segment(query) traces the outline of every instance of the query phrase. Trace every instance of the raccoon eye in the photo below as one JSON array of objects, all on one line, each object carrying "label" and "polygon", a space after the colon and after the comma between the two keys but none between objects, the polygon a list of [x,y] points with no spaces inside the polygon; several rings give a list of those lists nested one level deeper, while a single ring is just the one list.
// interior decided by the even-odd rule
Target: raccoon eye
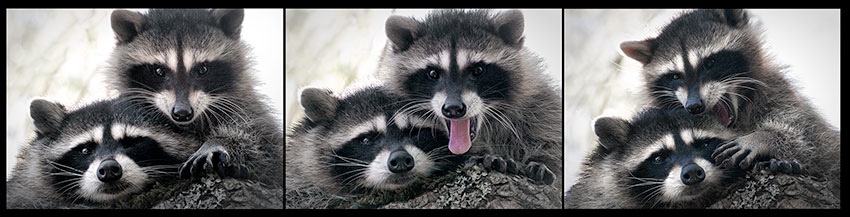
[{"label": "raccoon eye", "polygon": [[370,138],[366,137],[365,137],[361,140],[361,144],[366,145],[370,143],[371,142]]},{"label": "raccoon eye", "polygon": [[473,76],[478,76],[482,75],[485,71],[485,68],[483,66],[479,65],[474,67],[472,72]]},{"label": "raccoon eye", "polygon": [[205,65],[203,65],[203,67],[202,65],[198,71],[199,74],[202,75],[206,74],[208,71],[209,70],[207,66]]},{"label": "raccoon eye", "polygon": [[664,163],[667,159],[668,158],[664,155],[658,155],[653,159],[653,163],[658,164]]},{"label": "raccoon eye", "polygon": [[679,74],[672,74],[672,77],[671,75],[672,80],[679,80],[680,78]]},{"label": "raccoon eye", "polygon": [[713,58],[710,57],[704,60],[705,61],[704,65],[703,65],[705,69],[710,69],[716,64],[716,60]]},{"label": "raccoon eye", "polygon": [[156,75],[160,77],[164,77],[165,75],[165,70],[163,68],[159,67],[157,67],[154,71]]},{"label": "raccoon eye", "polygon": [[82,154],[87,155],[91,152],[90,151],[89,148],[83,148],[81,151]]},{"label": "raccoon eye", "polygon": [[440,76],[439,72],[435,69],[430,69],[427,73],[427,75],[430,79],[434,80],[439,79]]}]

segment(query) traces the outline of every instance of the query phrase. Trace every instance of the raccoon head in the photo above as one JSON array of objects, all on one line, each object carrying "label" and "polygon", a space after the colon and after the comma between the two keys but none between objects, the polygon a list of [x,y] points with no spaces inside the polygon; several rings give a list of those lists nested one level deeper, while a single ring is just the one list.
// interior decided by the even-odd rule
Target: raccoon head
[{"label": "raccoon head", "polygon": [[[704,204],[714,196],[720,188],[726,185],[734,172],[725,170],[714,164],[711,154],[724,141],[731,138],[732,134],[717,127],[712,128],[690,122],[688,114],[683,111],[650,110],[640,114],[632,121],[609,117],[603,117],[595,120],[595,130],[601,146],[594,151],[589,160],[593,162],[604,162],[612,165],[600,166],[611,171],[610,178],[616,187],[624,189],[627,195],[645,207],[689,207],[695,204]],[[704,120],[711,121],[716,124],[716,120]]]},{"label": "raccoon head", "polygon": [[410,17],[392,16],[386,21],[386,32],[389,42],[382,58],[381,68],[389,78],[388,86],[406,97],[407,106],[402,110],[413,111],[424,117],[437,119],[445,124],[450,136],[449,150],[456,154],[466,153],[477,136],[482,126],[514,128],[508,120],[504,120],[504,107],[519,100],[517,96],[528,90],[515,86],[525,81],[524,72],[538,69],[539,59],[535,59],[523,46],[524,17],[519,10],[507,10],[491,16],[487,10],[437,10],[421,21]]},{"label": "raccoon head", "polygon": [[448,138],[443,131],[438,130],[431,124],[417,117],[396,112],[392,105],[398,101],[379,88],[365,88],[341,97],[334,96],[330,90],[314,88],[305,88],[302,92],[300,100],[307,116],[305,120],[308,135],[301,135],[296,141],[306,144],[294,144],[319,149],[311,152],[317,154],[316,158],[325,177],[330,177],[335,188],[352,193],[366,191],[371,189],[388,190],[403,188],[426,179],[433,173],[439,171],[453,159],[446,148]]},{"label": "raccoon head", "polygon": [[176,124],[184,126],[200,121],[218,122],[225,118],[240,119],[232,113],[238,113],[245,97],[240,94],[253,90],[246,84],[251,84],[245,72],[248,68],[247,45],[240,41],[241,24],[244,17],[244,10],[217,9],[213,10],[197,9],[151,9],[145,14],[133,11],[117,10],[112,13],[111,22],[118,43],[109,62],[115,75],[111,76],[111,85],[123,95],[135,96],[142,105],[158,110]]},{"label": "raccoon head", "polygon": [[37,135],[34,145],[43,150],[42,159],[38,162],[40,170],[54,191],[73,201],[80,199],[96,202],[106,202],[115,200],[140,191],[156,178],[175,173],[180,162],[176,154],[170,154],[161,146],[163,142],[177,143],[172,135],[157,135],[156,131],[137,126],[132,119],[120,118],[114,113],[108,101],[94,103],[69,112],[60,104],[38,99],[31,102],[31,116],[36,127]]},{"label": "raccoon head", "polygon": [[725,10],[694,10],[683,14],[667,25],[657,37],[639,41],[629,41],[621,43],[620,47],[625,55],[643,64],[643,71],[647,92],[654,106],[664,108],[683,108],[694,114],[704,114],[716,116],[724,125],[729,126],[735,123],[745,103],[751,101],[754,91],[765,84],[754,77],[758,66],[763,62],[759,47],[761,43],[758,36],[760,32],[755,23],[751,23],[747,11],[739,9]]}]

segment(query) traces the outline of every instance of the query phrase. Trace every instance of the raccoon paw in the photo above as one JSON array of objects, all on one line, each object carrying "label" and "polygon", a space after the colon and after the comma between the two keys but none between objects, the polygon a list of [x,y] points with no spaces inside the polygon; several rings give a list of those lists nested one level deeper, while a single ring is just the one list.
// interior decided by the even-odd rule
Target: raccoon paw
[{"label": "raccoon paw", "polygon": [[782,173],[783,174],[794,175],[798,175],[802,173],[802,168],[799,162],[795,159],[789,161],[787,160],[780,160],[772,159],[769,161],[764,161],[757,163],[755,169],[760,170],[764,170],[776,174]]},{"label": "raccoon paw", "polygon": [[486,154],[483,156],[477,156],[471,157],[471,160],[476,163],[481,163],[485,169],[489,170],[493,170],[508,174],[518,174],[518,166],[516,162],[512,159],[505,159],[501,157],[493,155]]},{"label": "raccoon paw", "polygon": [[525,172],[526,176],[537,182],[541,182],[546,185],[549,185],[553,183],[556,175],[545,165],[537,162],[529,162],[525,168]]},{"label": "raccoon paw", "polygon": [[230,155],[224,147],[214,142],[210,142],[208,141],[197,151],[190,156],[188,160],[182,164],[178,171],[180,178],[195,178],[202,177],[207,174],[216,173],[221,177],[245,178],[247,174],[247,170],[244,166],[232,164]]},{"label": "raccoon paw", "polygon": [[744,136],[721,145],[712,154],[715,163],[723,168],[729,168],[737,166],[745,170],[750,169],[760,152],[758,144],[749,141],[748,136]]}]

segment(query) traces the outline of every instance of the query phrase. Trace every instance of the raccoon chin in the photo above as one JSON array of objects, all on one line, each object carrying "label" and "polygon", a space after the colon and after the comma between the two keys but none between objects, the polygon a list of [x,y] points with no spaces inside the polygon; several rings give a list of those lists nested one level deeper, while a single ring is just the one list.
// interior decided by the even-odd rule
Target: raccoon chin
[{"label": "raccoon chin", "polygon": [[[466,153],[471,147],[472,143],[476,138],[478,134],[476,125],[478,120],[474,117],[471,117],[467,119],[446,119],[446,125],[448,129],[449,134],[449,150],[454,154],[460,155]],[[459,127],[452,127],[457,126]]]}]

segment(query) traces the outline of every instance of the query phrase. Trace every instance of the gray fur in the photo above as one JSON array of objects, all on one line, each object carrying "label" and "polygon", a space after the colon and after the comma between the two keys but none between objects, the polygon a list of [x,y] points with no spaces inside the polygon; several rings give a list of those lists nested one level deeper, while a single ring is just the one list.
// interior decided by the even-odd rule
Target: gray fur
[{"label": "gray fur", "polygon": [[[417,128],[430,128],[436,130],[436,126],[431,126],[404,115],[395,113],[399,107],[398,96],[392,93],[382,86],[369,86],[358,88],[351,88],[342,95],[333,95],[328,89],[308,88],[302,90],[301,102],[334,102],[332,107],[325,111],[307,111],[316,108],[303,105],[306,113],[326,113],[327,119],[316,120],[307,116],[292,126],[287,134],[286,156],[286,187],[287,195],[313,191],[325,195],[338,195],[351,196],[376,194],[398,197],[423,191],[423,187],[436,177],[436,173],[442,173],[459,164],[446,148],[447,138],[425,141],[412,137],[409,130]],[[369,164],[388,161],[376,158],[380,151],[391,151],[400,145],[410,145],[425,153],[427,159],[414,159],[415,162],[430,162],[421,165],[417,163],[412,170],[405,173],[415,175],[414,181],[394,188],[377,187],[363,177],[373,171]],[[370,137],[371,144],[356,144],[357,150],[352,149],[351,143],[368,132],[378,132],[375,136]],[[350,171],[342,172],[334,171],[338,167],[355,167]],[[422,131],[417,134],[443,135],[436,131]],[[305,203],[312,208],[330,206]],[[362,153],[358,156],[352,155],[352,152]],[[385,128],[383,132],[374,128]],[[344,162],[335,162],[340,159]],[[425,168],[421,170],[416,167]]]},{"label": "gray fur", "polygon": [[[555,185],[561,185],[562,157],[563,152],[562,101],[559,90],[543,72],[544,65],[541,59],[522,45],[524,21],[521,11],[509,10],[493,14],[486,10],[436,10],[423,20],[393,16],[388,19],[386,25],[389,41],[379,63],[379,71],[391,92],[402,94],[406,105],[401,111],[420,114],[437,124],[444,124],[445,120],[436,116],[442,111],[434,111],[427,102],[434,93],[414,93],[406,87],[427,86],[427,84],[408,84],[407,80],[416,76],[423,69],[428,58],[453,49],[461,49],[482,54],[492,58],[487,64],[496,65],[507,72],[511,86],[505,89],[505,96],[511,96],[505,99],[483,102],[494,110],[478,118],[484,123],[469,152],[475,155],[494,155],[507,159],[513,159],[525,165],[541,162],[555,174]],[[453,69],[442,69],[452,73],[461,73]],[[457,64],[474,64],[474,62],[465,62]]]},{"label": "gray fur", "polygon": [[[773,159],[799,161],[805,173],[830,180],[834,185],[835,194],[840,196],[840,132],[834,127],[828,124],[813,106],[810,101],[800,94],[797,89],[785,75],[787,68],[775,61],[765,48],[762,38],[763,30],[758,22],[754,21],[746,10],[736,9],[727,10],[696,10],[683,13],[664,27],[659,36],[640,41],[624,42],[621,47],[626,55],[643,63],[643,72],[648,91],[660,72],[670,70],[664,66],[681,59],[683,50],[691,52],[708,47],[721,47],[725,50],[741,53],[747,64],[748,70],[736,78],[743,82],[731,91],[736,94],[727,101],[733,108],[734,122],[728,127],[740,136],[729,144],[731,145],[718,149],[717,160],[729,160],[723,164],[744,168],[750,168],[758,162]],[[650,97],[652,106],[663,108],[681,108],[682,104],[666,103],[661,99]],[[708,53],[698,53],[702,59]],[[692,66],[698,66],[699,62],[691,62]],[[651,92],[647,91],[646,96],[652,96]]]},{"label": "gray fur", "polygon": [[[582,171],[577,182],[565,195],[565,208],[598,209],[671,208],[705,208],[730,191],[726,188],[732,183],[738,182],[743,171],[726,170],[712,178],[734,178],[729,180],[715,180],[711,182],[704,182],[694,187],[706,190],[694,198],[682,199],[672,202],[661,199],[661,191],[668,187],[666,183],[662,186],[652,186],[650,191],[642,192],[631,192],[631,188],[647,186],[650,181],[641,181],[640,185],[627,182],[640,179],[633,178],[639,163],[653,159],[643,159],[647,152],[660,149],[660,144],[671,145],[664,142],[665,136],[691,133],[692,138],[718,138],[722,140],[733,138],[734,133],[724,128],[712,117],[694,117],[681,110],[649,109],[638,113],[631,121],[613,117],[601,117],[595,121],[595,130],[599,143],[586,157],[582,166]],[[722,169],[713,165],[705,170],[721,171]]]},{"label": "gray fur", "polygon": [[[190,151],[191,156],[181,171],[183,176],[201,176],[206,166],[213,166],[215,171],[227,177],[246,178],[276,185],[283,185],[283,137],[282,122],[277,118],[265,96],[257,92],[255,87],[258,82],[252,74],[249,46],[240,39],[241,25],[244,18],[244,9],[151,9],[146,14],[119,10],[113,12],[112,26],[118,40],[109,62],[109,74],[107,78],[111,90],[116,90],[129,98],[148,115],[169,118],[186,133],[201,137],[204,149]],[[172,108],[158,108],[154,97],[156,93],[170,91],[178,98],[197,90],[208,95],[209,105],[204,109],[176,101],[173,108],[191,106],[192,111],[199,114],[188,123],[181,123],[173,119]],[[146,72],[138,67],[155,65],[166,69],[165,76],[178,76],[185,72],[189,77],[155,81],[163,85],[144,85],[145,80],[133,80]],[[180,57],[183,65],[171,63],[178,68],[170,68],[168,56],[174,54]],[[214,61],[221,65],[211,65],[212,75],[201,74],[201,65],[206,71],[206,64]],[[192,50],[196,63],[183,58]],[[192,64],[192,68],[186,69],[184,64]]]},{"label": "gray fur", "polygon": [[[122,132],[127,133],[149,133],[146,137],[155,141],[165,152],[174,154],[169,155],[175,164],[157,164],[145,166],[140,165],[142,171],[128,171],[127,165],[123,165],[125,171],[124,176],[128,179],[138,179],[147,185],[159,181],[174,179],[179,160],[187,158],[188,154],[179,155],[187,150],[197,149],[199,143],[194,137],[181,135],[170,128],[161,127],[165,120],[150,119],[137,115],[139,111],[123,106],[119,100],[103,100],[81,105],[67,112],[63,105],[36,98],[31,105],[31,114],[36,126],[50,126],[50,130],[39,128],[35,138],[27,145],[23,146],[18,162],[12,170],[11,178],[6,183],[7,194],[6,199],[6,207],[10,209],[81,208],[108,207],[112,202],[125,199],[129,197],[117,198],[111,201],[95,201],[70,187],[82,185],[80,180],[55,182],[54,177],[59,174],[70,173],[81,175],[79,171],[59,162],[63,155],[74,150],[69,150],[71,145],[78,146],[90,142],[96,142],[95,150],[103,149],[103,153],[125,153],[128,148],[116,143],[114,137],[110,136],[119,125],[130,126],[135,129]],[[143,188],[126,190],[130,195],[144,190],[148,186],[138,186]],[[105,138],[101,144],[90,138],[91,136]],[[84,135],[89,139],[85,141],[73,140]],[[143,172],[144,177],[132,172]],[[92,131],[99,128],[104,131]],[[84,142],[77,145],[73,142]],[[76,162],[87,164],[92,162]],[[173,169],[169,174],[168,168]],[[92,154],[101,153],[92,151]],[[135,144],[122,144],[131,146]],[[163,157],[158,155],[155,159]]]}]

